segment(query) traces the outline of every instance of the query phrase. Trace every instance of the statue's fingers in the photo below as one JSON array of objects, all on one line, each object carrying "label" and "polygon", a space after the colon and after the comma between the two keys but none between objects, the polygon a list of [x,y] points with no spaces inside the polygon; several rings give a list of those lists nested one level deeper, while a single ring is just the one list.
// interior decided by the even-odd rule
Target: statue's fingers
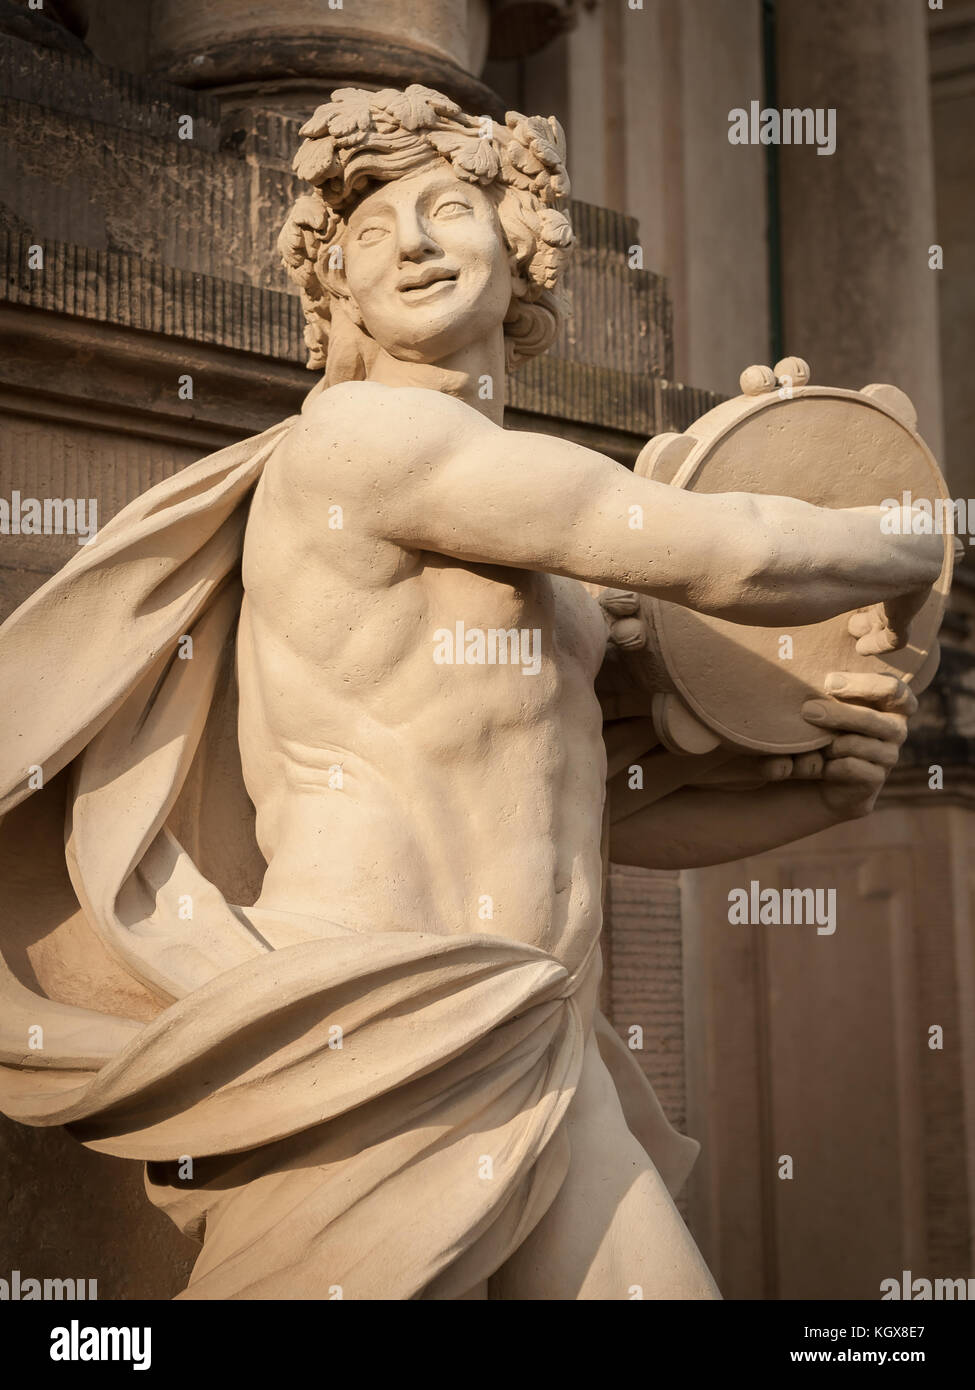
[{"label": "statue's fingers", "polygon": [[640,599],[638,593],[621,589],[606,589],[599,596],[599,602],[602,608],[613,618],[621,618],[628,617],[638,614],[640,610]]},{"label": "statue's fingers", "polygon": [[777,782],[787,780],[793,775],[794,762],[792,756],[778,755],[757,759],[757,770],[764,780],[770,782]]},{"label": "statue's fingers", "polygon": [[808,701],[802,708],[802,715],[808,722],[821,729],[834,729],[841,733],[853,732],[888,741],[899,747],[906,737],[906,722],[901,715],[883,712],[867,705],[842,704],[838,701],[824,700]]},{"label": "statue's fingers", "polygon": [[[902,594],[885,602],[883,610],[887,633],[891,640],[888,650],[897,650],[908,644],[912,624],[914,619],[926,601],[930,593],[930,588],[922,588]],[[860,641],[870,641],[869,636]]]},{"label": "statue's fingers", "polygon": [[845,757],[827,761],[823,770],[823,782],[852,784],[873,790],[881,788],[886,780],[886,771],[874,763],[855,757]]},{"label": "statue's fingers", "polygon": [[876,672],[833,672],[826,676],[825,688],[826,694],[837,700],[871,704],[882,710],[912,715],[917,710],[917,699],[910,687],[894,675]]},{"label": "statue's fingers", "polygon": [[889,769],[895,766],[898,760],[899,748],[890,741],[854,734],[845,734],[837,737],[824,752],[827,760],[831,761],[848,756],[878,765]]},{"label": "statue's fingers", "polygon": [[848,621],[848,629],[851,635],[859,638],[869,633],[878,625],[876,617],[869,609],[860,609],[851,615]]},{"label": "statue's fingers", "polygon": [[897,649],[903,644],[893,629],[885,625],[873,624],[867,632],[856,641],[856,650],[859,655],[867,656],[874,655],[884,655]]},{"label": "statue's fingers", "polygon": [[824,764],[824,756],[819,750],[795,756],[792,776],[794,780],[817,780],[821,778]]},{"label": "statue's fingers", "polygon": [[622,618],[611,623],[610,636],[613,642],[619,647],[625,650],[633,650],[642,648],[646,646],[647,637],[646,626],[640,618]]}]

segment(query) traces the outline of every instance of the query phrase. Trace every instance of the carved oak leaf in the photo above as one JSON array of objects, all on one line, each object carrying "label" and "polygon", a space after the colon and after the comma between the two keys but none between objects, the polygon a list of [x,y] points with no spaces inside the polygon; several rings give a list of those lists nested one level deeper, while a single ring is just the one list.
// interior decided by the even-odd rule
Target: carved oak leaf
[{"label": "carved oak leaf", "polygon": [[409,130],[427,129],[436,124],[437,112],[427,97],[438,95],[417,84],[413,84],[402,93],[392,89],[383,89],[372,99],[377,110],[383,112],[402,129]]},{"label": "carved oak leaf", "polygon": [[449,158],[454,169],[459,176],[471,182],[490,182],[498,176],[502,165],[497,151],[491,140],[448,132],[431,132],[428,138],[439,152]]},{"label": "carved oak leaf", "polygon": [[566,250],[571,246],[573,239],[572,228],[568,218],[562,212],[545,207],[539,214],[539,219],[541,226],[541,238],[547,245],[561,249]]},{"label": "carved oak leaf", "polygon": [[517,142],[529,149],[541,165],[552,171],[560,170],[562,165],[562,156],[558,147],[556,134],[548,121],[540,117],[526,117],[516,111],[508,111],[506,118],[506,124]]},{"label": "carved oak leaf", "polygon": [[566,139],[565,134],[560,122],[553,116],[547,117],[547,123],[551,131],[551,139],[557,151],[560,164],[564,165],[566,154]]},{"label": "carved oak leaf", "polygon": [[304,249],[302,229],[295,221],[292,216],[285,223],[278,237],[277,242],[278,249],[284,263],[293,270],[298,270],[304,262]]},{"label": "carved oak leaf", "polygon": [[461,108],[451,99],[437,89],[433,89],[417,84],[411,84],[405,90],[408,96],[420,96],[442,117],[456,116],[461,114]]},{"label": "carved oak leaf", "polygon": [[545,172],[526,148],[515,141],[511,141],[502,146],[501,158],[504,169],[505,181],[512,186],[521,190],[534,192],[538,185],[539,176]]},{"label": "carved oak leaf", "polygon": [[531,179],[537,178],[543,171],[543,167],[527,145],[519,141],[516,137],[505,146],[506,153],[511,164],[524,175]]},{"label": "carved oak leaf", "polygon": [[507,165],[529,180],[533,191],[545,202],[554,203],[567,196],[571,188],[564,165],[565,139],[561,126],[555,118],[527,117],[518,112],[507,112],[506,123],[513,136],[506,146]]},{"label": "carved oak leaf", "polygon": [[568,176],[564,171],[550,173],[544,173],[540,178],[541,187],[540,196],[544,202],[549,203],[558,202],[568,196],[571,190],[571,186]]},{"label": "carved oak leaf", "polygon": [[529,147],[537,159],[550,171],[557,171],[562,166],[559,152],[551,138],[551,133],[547,123],[539,118],[533,118],[527,122],[530,133]]},{"label": "carved oak leaf", "polygon": [[309,228],[321,233],[325,228],[330,216],[330,210],[320,197],[314,194],[303,194],[296,201],[291,212],[291,219],[300,226]]},{"label": "carved oak leaf", "polygon": [[362,143],[372,126],[373,119],[369,99],[369,94],[353,87],[332,92],[333,100],[318,107],[313,115],[300,129],[301,134],[310,138],[317,138],[327,134],[333,137],[344,148]]},{"label": "carved oak leaf", "polygon": [[293,161],[294,171],[300,179],[315,184],[321,184],[340,170],[340,166],[336,153],[334,140],[325,138],[319,139],[310,138],[305,140],[298,150]]},{"label": "carved oak leaf", "polygon": [[327,133],[329,117],[334,108],[332,102],[318,106],[313,114],[299,129],[299,134],[307,138],[317,138]]}]

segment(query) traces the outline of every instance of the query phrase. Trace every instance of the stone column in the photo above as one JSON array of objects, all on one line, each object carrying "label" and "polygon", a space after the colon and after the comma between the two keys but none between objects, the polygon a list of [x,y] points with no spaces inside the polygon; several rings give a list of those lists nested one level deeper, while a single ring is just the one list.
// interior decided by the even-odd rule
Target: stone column
[{"label": "stone column", "polygon": [[975,497],[975,398],[967,380],[975,307],[975,145],[971,136],[975,126],[975,2],[968,0],[929,15],[936,190],[938,218],[935,241],[944,248],[944,269],[936,274],[940,292],[941,343],[945,406],[945,448],[948,473],[954,496]]},{"label": "stone column", "polygon": [[241,104],[303,115],[336,86],[404,86],[415,81],[440,89],[472,110],[494,114],[493,94],[472,75],[480,71],[487,53],[489,16],[486,0],[418,0],[407,7],[374,0],[270,0],[266,3],[241,5],[240,0],[213,0],[202,6],[195,0],[152,0],[149,40],[149,71],[181,85],[202,88]]},{"label": "stone column", "polygon": [[644,265],[666,276],[672,299],[676,376],[710,390],[737,395],[739,374],[750,361],[764,361],[769,351],[764,148],[728,144],[728,112],[762,96],[762,59],[759,9],[733,0],[643,0],[639,9],[622,5],[583,10],[568,40],[570,170],[578,197],[620,208],[638,220]]},{"label": "stone column", "polygon": [[943,446],[937,310],[937,272],[929,268],[929,248],[936,240],[925,5],[877,0],[816,0],[777,0],[778,107],[836,109],[836,151],[822,156],[813,145],[781,146],[778,151],[780,177],[784,350],[810,361],[816,382],[854,388],[876,381],[890,381],[908,392],[918,409],[919,428],[937,456]]}]

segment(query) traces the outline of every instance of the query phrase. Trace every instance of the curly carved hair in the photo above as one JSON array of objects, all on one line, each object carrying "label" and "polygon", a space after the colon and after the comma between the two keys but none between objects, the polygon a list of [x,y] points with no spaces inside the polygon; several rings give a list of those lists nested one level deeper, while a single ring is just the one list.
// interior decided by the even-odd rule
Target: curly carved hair
[{"label": "curly carved hair", "polygon": [[326,385],[361,375],[367,336],[343,278],[335,273],[337,256],[352,208],[377,184],[401,177],[445,161],[459,178],[479,185],[494,200],[512,271],[512,299],[504,324],[506,366],[511,369],[550,347],[568,303],[557,286],[572,243],[571,225],[562,208],[571,187],[564,167],[565,141],[559,121],[508,112],[504,128],[487,117],[470,117],[442,93],[414,84],[402,91],[341,88],[300,129],[305,138],[292,165],[300,178],[314,185],[314,192],[298,197],[277,240],[283,263],[301,291],[309,369],[326,369]]}]

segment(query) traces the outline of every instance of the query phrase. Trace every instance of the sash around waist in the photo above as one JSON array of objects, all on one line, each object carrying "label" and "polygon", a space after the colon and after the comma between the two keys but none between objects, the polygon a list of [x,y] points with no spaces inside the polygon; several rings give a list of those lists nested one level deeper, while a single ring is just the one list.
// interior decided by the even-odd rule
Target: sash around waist
[{"label": "sash around waist", "polygon": [[581,1041],[591,1028],[601,970],[598,937],[573,973],[541,949],[489,935],[452,936],[407,932],[322,937],[268,952],[224,972],[164,1010],[96,1073],[39,1074],[3,1068],[4,1109],[12,1118],[37,1125],[65,1125],[87,1147],[120,1156],[156,1162],[238,1152],[285,1138],[364,1104],[477,1049],[497,1030],[516,1024],[511,1036],[537,1034],[537,1046],[567,1007]]}]

